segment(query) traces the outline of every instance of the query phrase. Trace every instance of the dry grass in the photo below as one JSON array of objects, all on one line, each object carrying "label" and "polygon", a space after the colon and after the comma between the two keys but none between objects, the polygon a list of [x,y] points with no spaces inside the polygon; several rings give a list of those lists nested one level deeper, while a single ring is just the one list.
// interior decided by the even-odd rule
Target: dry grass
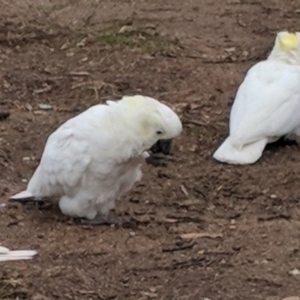
[{"label": "dry grass", "polygon": [[130,25],[115,24],[113,25],[101,30],[97,36],[96,35],[96,40],[101,44],[110,46],[116,48],[133,48],[141,50],[143,52],[153,54],[162,51],[166,51],[170,49],[177,44],[176,40],[171,40],[168,36],[163,37],[157,32],[155,27],[149,28],[141,27]]}]

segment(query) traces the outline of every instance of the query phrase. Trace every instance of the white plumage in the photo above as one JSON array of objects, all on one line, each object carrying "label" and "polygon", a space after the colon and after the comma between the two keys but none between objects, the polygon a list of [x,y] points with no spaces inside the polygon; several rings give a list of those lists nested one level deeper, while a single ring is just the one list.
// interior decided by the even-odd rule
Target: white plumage
[{"label": "white plumage", "polygon": [[32,197],[40,198],[58,196],[60,209],[66,216],[93,219],[100,215],[105,216],[114,208],[116,199],[132,188],[133,184],[142,178],[141,165],[149,153],[145,152],[159,140],[164,139],[172,139],[181,133],[182,125],[178,116],[167,106],[152,98],[141,96],[124,97],[119,101],[109,101],[105,104],[94,106],[63,124],[48,138],[40,163],[28,185],[27,190],[11,197],[11,199],[18,199]]},{"label": "white plumage", "polygon": [[33,250],[9,250],[8,248],[0,246],[0,262],[18,260],[25,260],[32,259],[37,253],[37,251]]},{"label": "white plumage", "polygon": [[280,32],[277,36],[274,47],[267,60],[258,63],[251,68],[239,88],[230,115],[229,136],[217,150],[213,156],[216,160],[231,164],[251,164],[257,161],[261,156],[266,144],[277,140],[281,137],[290,134],[295,134],[300,135],[300,33],[293,34],[285,32]]}]

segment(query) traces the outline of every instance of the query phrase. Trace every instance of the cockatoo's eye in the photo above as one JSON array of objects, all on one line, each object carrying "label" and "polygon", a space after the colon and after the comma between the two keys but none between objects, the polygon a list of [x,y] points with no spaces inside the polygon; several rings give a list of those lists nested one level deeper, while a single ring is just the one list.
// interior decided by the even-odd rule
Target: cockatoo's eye
[{"label": "cockatoo's eye", "polygon": [[159,129],[156,133],[159,135],[161,135],[163,132],[160,130]]}]

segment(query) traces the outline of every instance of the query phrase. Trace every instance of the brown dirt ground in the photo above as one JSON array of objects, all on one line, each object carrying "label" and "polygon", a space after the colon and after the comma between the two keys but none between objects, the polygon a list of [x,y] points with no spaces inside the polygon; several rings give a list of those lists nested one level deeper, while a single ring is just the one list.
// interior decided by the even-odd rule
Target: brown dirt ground
[{"label": "brown dirt ground", "polygon": [[[223,165],[213,161],[211,155],[226,135],[228,115],[233,96],[247,69],[256,62],[263,59],[271,49],[276,31],[300,29],[300,2],[291,0],[280,1],[232,0],[190,0],[184,1],[160,0],[69,0],[9,1],[1,0],[0,25],[0,112],[10,112],[10,117],[0,119],[0,203],[7,203],[9,196],[25,187],[21,179],[29,179],[37,165],[48,135],[64,121],[90,106],[110,98],[115,99],[124,94],[140,93],[155,97],[174,106],[185,122],[184,132],[174,145],[174,159],[164,168],[146,166],[143,181],[119,203],[118,210],[142,221],[138,228],[120,228],[79,226],[65,220],[56,206],[48,208],[19,205],[0,207],[0,240],[3,245],[12,248],[37,249],[40,253],[34,260],[0,264],[0,299],[31,299],[35,300],[56,299],[137,299],[246,300],[255,299],[274,300],[293,295],[300,295],[299,277],[290,275],[289,270],[300,268],[299,255],[300,221],[299,149],[297,145],[269,148],[257,164],[243,167]],[[181,239],[181,234],[200,232],[212,234],[211,238]],[[54,109],[46,111],[39,108],[40,103],[52,105]]]}]

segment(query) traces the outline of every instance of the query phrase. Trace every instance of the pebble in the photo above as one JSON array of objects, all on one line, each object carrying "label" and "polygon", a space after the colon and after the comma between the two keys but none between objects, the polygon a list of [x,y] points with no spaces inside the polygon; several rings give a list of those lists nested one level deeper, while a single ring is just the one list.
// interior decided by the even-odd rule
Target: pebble
[{"label": "pebble", "polygon": [[295,269],[292,270],[288,272],[289,274],[295,276],[300,275],[300,271],[299,270],[295,268]]}]

